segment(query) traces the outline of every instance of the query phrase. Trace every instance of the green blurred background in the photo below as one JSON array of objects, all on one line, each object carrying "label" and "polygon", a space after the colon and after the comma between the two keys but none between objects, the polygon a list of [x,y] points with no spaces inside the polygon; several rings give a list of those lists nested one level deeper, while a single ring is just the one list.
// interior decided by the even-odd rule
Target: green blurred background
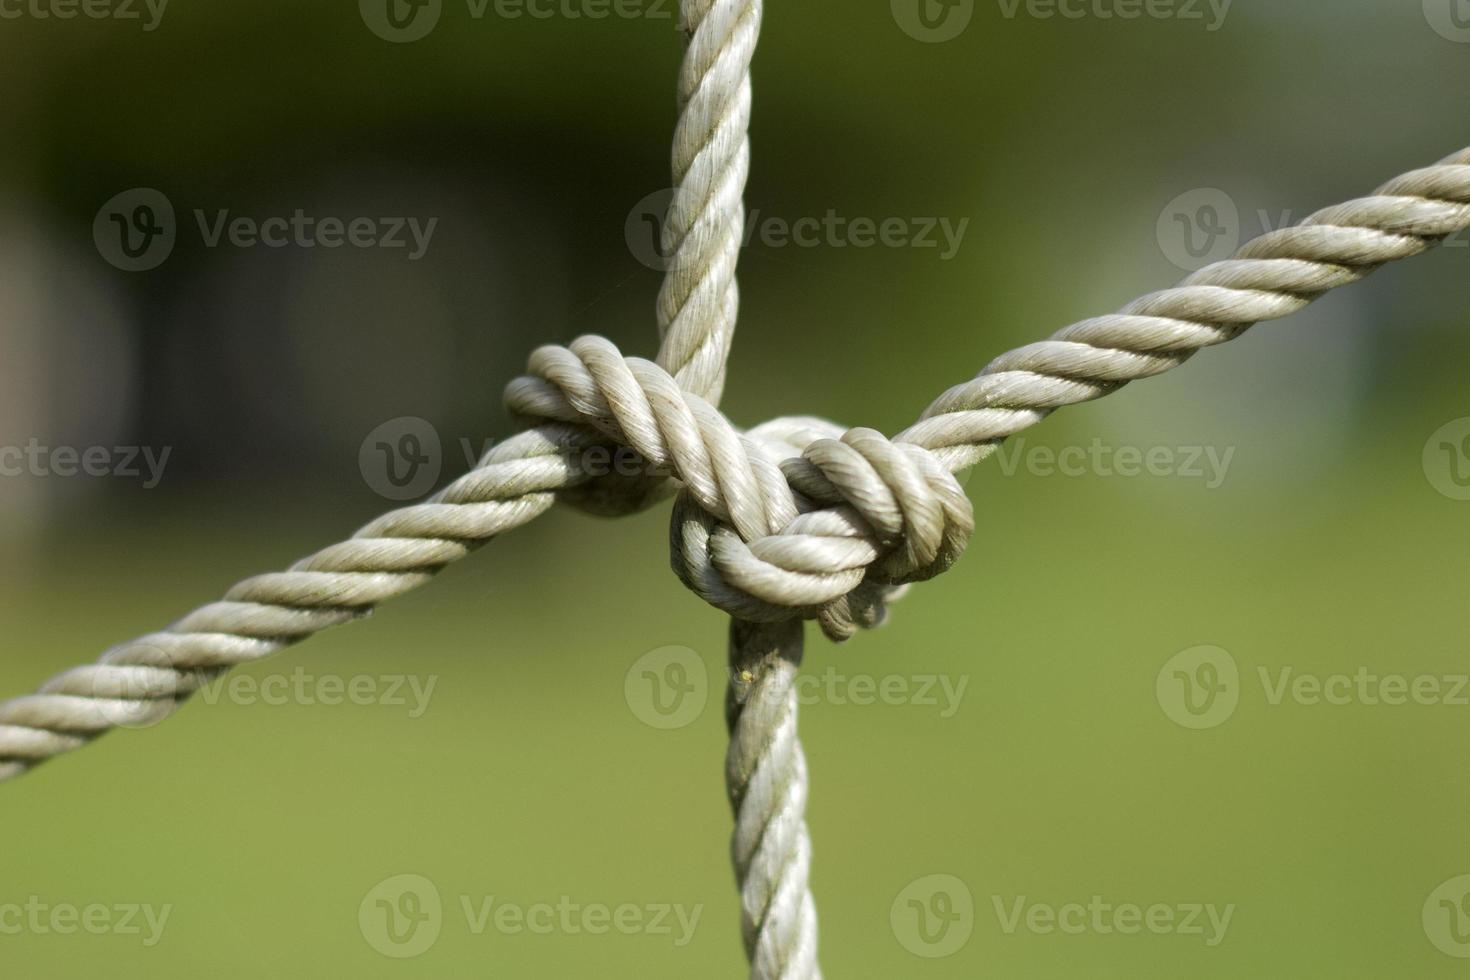
[{"label": "green blurred background", "polygon": [[[1467,241],[1401,265],[1105,402],[1066,411],[1028,435],[1022,450],[1090,445],[1234,450],[1223,483],[1187,476],[1047,475],[1043,466],[984,464],[968,482],[980,528],[963,564],[899,603],[889,626],[836,649],[812,632],[809,673],[968,684],[958,711],[820,697],[802,711],[826,975],[925,978],[1456,977],[1466,964],[1438,949],[1420,913],[1439,884],[1469,871],[1467,705],[1271,704],[1256,673],[1452,675],[1467,669],[1470,506],[1422,454],[1438,429],[1470,414]],[[399,45],[375,37],[350,1],[173,0],[154,31],[123,20],[0,18],[6,145],[0,180],[0,445],[170,447],[165,479],[0,478],[0,691],[17,693],[347,533],[386,507],[357,464],[364,435],[400,415],[429,419],[446,442],[445,479],[463,468],[456,441],[509,435],[498,394],[535,345],[599,331],[631,353],[652,354],[657,281],[624,241],[629,209],[666,184],[680,41],[670,18],[474,17],[452,0],[429,37]],[[433,586],[244,673],[436,678],[421,718],[391,705],[195,703],[155,730],[118,733],[1,789],[0,903],[171,905],[163,940],[148,948],[137,935],[0,934],[0,974],[9,977],[732,977],[744,975],[722,779],[724,619],[682,590],[667,568],[664,509],[614,523],[559,509],[450,570]],[[741,260],[742,317],[724,408],[741,424],[801,412],[897,432],[935,395],[1006,350],[1176,280],[1170,203],[1217,188],[1237,207],[1243,236],[1349,197],[1469,143],[1470,38],[1444,29],[1447,3],[1236,0],[1224,21],[1039,17],[982,1],[958,38],[934,44],[909,36],[887,3],[770,3],[758,56],[749,207],[763,215],[969,219],[961,249],[750,246]],[[440,219],[430,251],[206,248],[185,217],[195,208],[246,215],[415,215]],[[695,937],[472,932],[459,898],[703,907]],[[994,905],[1086,903],[1095,894],[1112,903],[1235,905],[1227,937],[1007,933]],[[186,221],[172,257],[150,273],[118,272],[93,248],[92,221],[105,200],[133,186],[162,190]],[[415,959],[382,956],[359,928],[358,906],[382,880],[408,872],[432,880],[446,907],[438,943]],[[648,727],[625,697],[625,676],[642,656],[669,645],[693,649],[715,680],[703,715],[675,731]],[[1171,656],[1208,643],[1239,664],[1239,708],[1219,727],[1190,731],[1169,719],[1154,684]],[[935,874],[958,877],[974,899],[968,939],[945,958],[916,956],[889,914],[909,884]]]}]

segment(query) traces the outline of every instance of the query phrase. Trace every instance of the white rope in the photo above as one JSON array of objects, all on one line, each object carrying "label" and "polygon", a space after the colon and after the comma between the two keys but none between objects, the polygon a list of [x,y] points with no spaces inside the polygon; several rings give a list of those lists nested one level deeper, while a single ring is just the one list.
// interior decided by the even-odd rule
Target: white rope
[{"label": "white rope", "polygon": [[[609,442],[632,448],[682,482],[672,535],[675,571],[695,592],[741,619],[732,628],[732,657],[739,670],[732,698],[731,794],[738,813],[734,848],[754,978],[817,977],[815,913],[806,882],[811,850],[804,826],[805,775],[790,684],[800,657],[799,618],[816,618],[834,639],[877,623],[900,586],[942,572],[956,560],[974,527],[970,505],[950,473],[984,459],[1000,442],[1062,406],[1086,401],[1179,365],[1199,349],[1233,339],[1256,322],[1282,317],[1389,262],[1421,253],[1470,225],[1470,149],[1390,182],[1373,195],[1317,213],[1297,227],[1267,234],[1175,286],[996,359],[976,379],[945,392],[911,428],[889,441],[873,430],[853,429],[836,438],[831,423],[785,418],[742,435],[716,409],[736,316],[735,245],[726,236],[743,223],[738,198],[748,164],[749,62],[759,21],[759,4],[686,1],[684,21],[692,39],[681,82],[683,109],[674,159],[680,186],[664,239],[677,257],[659,303],[664,342],[659,365],[622,355],[597,337],[535,352],[530,375],[511,384],[506,403],[518,413],[544,421],[489,451],[477,468],[423,504],[395,511],[287,570],[250,579],[165,630],[113,648],[98,663],[61,674],[32,695],[0,704],[0,781],[117,726],[151,723],[229,667],[263,658],[320,630],[364,616],[378,603],[412,590],[489,538],[533,519],[560,497],[592,508],[618,510],[581,464],[589,447]],[[639,482],[629,507],[652,496]]]},{"label": "white rope", "polygon": [[796,680],[802,656],[802,629],[799,620],[768,624],[754,624],[732,619],[730,635],[731,687],[726,708],[732,738],[726,766],[728,791],[736,819],[731,854],[740,884],[743,938],[753,980],[819,980],[816,909],[808,884],[812,849],[804,814],[808,790],[806,763],[797,734]]},{"label": "white rope", "polygon": [[663,231],[663,253],[670,261],[658,303],[658,322],[662,344],[658,362],[684,387],[718,406],[725,379],[725,368],[737,320],[739,300],[735,275],[745,220],[743,194],[751,162],[748,132],[752,102],[750,70],[762,16],[762,0],[681,0],[681,26],[690,41],[679,77],[678,94],[680,113],[673,144],[674,193]]}]

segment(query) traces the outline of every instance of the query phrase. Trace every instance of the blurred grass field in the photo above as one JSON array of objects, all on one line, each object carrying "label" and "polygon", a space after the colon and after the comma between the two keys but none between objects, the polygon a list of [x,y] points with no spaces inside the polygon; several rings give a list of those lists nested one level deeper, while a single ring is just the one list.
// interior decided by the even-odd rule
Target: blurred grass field
[{"label": "blurred grass field", "polygon": [[[1259,674],[1467,674],[1470,503],[1442,493],[1422,459],[1432,433],[1469,413],[1466,249],[1446,247],[1101,402],[1067,410],[1028,434],[1010,474],[992,458],[967,480],[980,528],[962,564],[896,604],[891,624],[838,648],[810,633],[806,673],[966,684],[958,709],[817,700],[802,710],[825,975],[1020,980],[1461,976],[1420,919],[1432,891],[1469,870],[1465,705],[1271,704]],[[126,481],[0,480],[0,692],[16,693],[348,533],[386,507],[358,473],[359,440],[384,419],[421,414],[449,440],[509,435],[497,394],[535,344],[602,331],[632,353],[651,353],[657,276],[626,253],[626,209],[665,181],[678,43],[667,23],[446,21],[425,41],[393,47],[368,34],[349,4],[217,3],[175,8],[146,39],[105,24],[0,23],[14,150],[0,168],[0,253],[25,261],[1,283],[0,389],[5,439],[175,446],[172,475],[151,492]],[[724,622],[669,574],[663,509],[612,523],[559,509],[452,568],[428,588],[242,673],[435,678],[427,711],[384,705],[193,703],[156,729],[119,732],[0,789],[0,975],[8,977],[708,977],[743,971],[722,773]],[[1463,146],[1470,49],[1430,30],[1416,5],[1238,2],[1218,33],[1165,22],[1009,20],[982,4],[963,38],[929,46],[902,35],[884,7],[770,6],[757,63],[751,207],[771,215],[968,216],[969,236],[952,262],[920,250],[749,248],[742,260],[743,311],[725,407],[738,423],[804,412],[893,431],[996,354],[1179,278],[1155,232],[1164,204],[1190,188],[1221,187],[1251,216],[1332,204]],[[90,252],[92,214],[115,191],[145,184],[197,207],[426,209],[442,218],[437,248],[412,270],[379,255],[229,255],[186,245],[156,273],[124,277]],[[1007,933],[996,905],[1089,903],[1234,905],[1227,936]],[[690,943],[657,934],[473,930],[460,904],[681,905],[702,910]],[[406,873],[430,879],[445,903],[438,942],[411,960],[382,956],[359,928],[359,906],[379,882]],[[1239,706],[1223,725],[1195,732],[1173,722],[1155,694],[1166,661],[1202,644],[1224,648],[1239,666]],[[667,732],[646,725],[624,695],[630,666],[667,645],[693,649],[714,683],[695,723]],[[890,919],[896,896],[930,874],[960,878],[975,903],[968,941],[946,958],[917,957]],[[1036,450],[1089,446],[1230,450],[1224,478],[1038,473]],[[6,930],[5,906],[46,903],[170,906],[163,938]]]}]

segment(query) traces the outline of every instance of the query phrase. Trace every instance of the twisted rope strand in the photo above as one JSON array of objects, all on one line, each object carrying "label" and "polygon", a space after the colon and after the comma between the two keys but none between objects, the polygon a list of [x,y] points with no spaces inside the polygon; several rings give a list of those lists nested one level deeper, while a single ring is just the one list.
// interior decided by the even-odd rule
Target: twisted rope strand
[{"label": "twisted rope strand", "polygon": [[[43,761],[74,750],[115,727],[148,727],[173,713],[189,695],[234,666],[263,659],[326,628],[367,616],[376,604],[416,588],[490,538],[536,518],[558,498],[598,513],[628,513],[657,497],[662,477],[613,480],[587,470],[584,451],[599,443],[594,432],[555,424],[524,430],[488,452],[475,469],[425,503],[393,511],[359,531],[351,540],[324,549],[283,572],[258,576],[239,584],[220,602],[204,606],[166,629],[108,649],[96,664],[75,668],[47,682],[36,694],[0,703],[0,783],[20,775]],[[689,44],[679,82],[681,114],[673,155],[680,205],[670,213],[704,215],[702,225],[744,225],[740,196],[748,166],[749,79],[747,70],[759,24],[760,2],[714,4],[708,0],[682,0],[681,16]],[[724,281],[704,233],[676,223],[669,239],[677,248],[660,313],[661,361],[675,365],[685,382],[717,400],[734,331],[733,251],[720,261],[730,263],[728,299],[713,308],[694,295],[700,283]],[[708,274],[691,278],[687,271],[704,268]]]},{"label": "twisted rope strand", "polygon": [[600,440],[585,428],[554,424],[534,427],[492,448],[474,469],[424,503],[392,511],[361,529],[348,541],[327,548],[295,564],[290,570],[247,579],[230,590],[222,601],[201,607],[167,628],[109,649],[98,663],[69,670],[43,685],[38,693],[0,703],[0,782],[48,759],[73,750],[114,727],[148,727],[173,713],[184,699],[231,667],[263,659],[321,630],[366,616],[373,606],[424,585],[438,571],[500,533],[525,524],[551,507],[557,492],[587,480],[583,451]]},{"label": "twisted rope strand", "polygon": [[[753,440],[741,436],[716,410],[725,384],[725,367],[738,316],[739,297],[736,274],[745,221],[743,194],[749,170],[750,66],[761,19],[761,0],[684,0],[681,13],[691,41],[680,80],[681,115],[674,141],[673,170],[676,187],[664,228],[663,254],[672,256],[657,307],[662,348],[657,365],[624,360],[612,345],[584,344],[588,371],[573,353],[546,347],[532,358],[532,370],[559,381],[582,409],[574,415],[653,462],[682,474],[688,490],[749,536],[771,533],[796,518],[797,502],[782,474]],[[732,853],[742,896],[743,932],[753,980],[818,980],[815,906],[807,885],[811,846],[802,817],[807,789],[805,763],[797,738],[794,680],[803,642],[799,622],[759,626],[731,619],[730,750],[726,775],[737,817]],[[558,408],[556,388],[522,387],[523,411],[535,418]]]},{"label": "twisted rope strand", "polygon": [[805,817],[808,769],[797,734],[797,702],[795,684],[802,657],[803,631],[798,620],[759,625],[732,618],[730,633],[731,684],[727,700],[727,719],[732,736],[726,766],[727,789],[737,822],[730,847],[741,890],[742,936],[751,965],[750,980],[821,980],[817,959],[817,924],[815,904],[808,886],[812,849]]},{"label": "twisted rope strand", "polygon": [[750,164],[749,126],[751,110],[750,65],[756,45],[762,14],[762,0],[683,0],[680,23],[690,40],[679,78],[679,117],[674,137],[672,164],[675,190],[662,233],[663,254],[670,260],[656,310],[662,346],[658,361],[682,387],[718,406],[725,382],[725,368],[737,321],[739,298],[735,274],[745,222],[743,195]]},{"label": "twisted rope strand", "polygon": [[1082,321],[1057,332],[1052,338],[997,357],[976,379],[949,389],[929,406],[919,422],[897,435],[896,440],[926,447],[956,471],[986,458],[1007,437],[1035,424],[1059,407],[1098,398],[1140,378],[1153,376],[1178,366],[1202,348],[1234,339],[1255,323],[1280,318],[1300,310],[1330,290],[1361,280],[1383,264],[1421,254],[1452,234],[1470,227],[1470,151],[1469,147],[1432,166],[1394,178],[1371,196],[1318,211],[1296,226],[1264,234],[1243,246],[1234,257],[1199,270],[1175,287],[1140,298],[1113,315]]}]

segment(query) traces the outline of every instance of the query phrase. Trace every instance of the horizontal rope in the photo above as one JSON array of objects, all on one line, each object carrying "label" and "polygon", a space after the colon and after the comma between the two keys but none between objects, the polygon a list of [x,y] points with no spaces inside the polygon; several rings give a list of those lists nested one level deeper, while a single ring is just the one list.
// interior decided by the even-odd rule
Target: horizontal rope
[{"label": "horizontal rope", "polygon": [[989,364],[976,379],[949,389],[928,407],[920,421],[894,438],[931,449],[954,470],[962,469],[988,456],[1002,440],[1040,421],[1057,408],[1107,395],[1134,380],[1157,375],[1178,366],[1200,349],[1234,339],[1255,323],[1294,314],[1330,290],[1361,280],[1384,264],[1420,254],[1470,226],[1470,150],[1466,148],[1431,167],[1407,173],[1383,185],[1371,196],[1318,211],[1296,226],[1267,233],[1244,245],[1233,258],[1202,268],[1175,287],[1140,298],[1113,315],[1082,321],[1060,330],[1048,340],[1007,353]]},{"label": "horizontal rope", "polygon": [[[1436,165],[1392,180],[1372,196],[1318,212],[1296,227],[1268,234],[1246,245],[1234,258],[1202,269],[1176,287],[1142,298],[1116,314],[1074,324],[1045,341],[1001,356],[972,381],[950,389],[892,442],[864,429],[836,441],[831,425],[784,419],[742,436],[650,362],[624,361],[611,346],[594,351],[597,373],[577,354],[537,353],[530,378],[513,382],[507,397],[518,411],[579,419],[538,425],[494,447],[475,468],[425,503],[391,512],[342,542],[299,562],[288,571],[252,578],[166,629],[108,650],[96,665],[62,674],[33,695],[0,704],[0,779],[12,777],[113,727],[157,720],[215,672],[268,656],[325,628],[363,617],[379,602],[410,591],[499,532],[527,523],[558,499],[573,499],[594,480],[584,463],[586,450],[613,438],[658,454],[686,485],[676,510],[676,567],[698,593],[748,619],[817,614],[833,636],[879,621],[893,581],[937,570],[952,560],[963,526],[937,469],[957,470],[988,456],[999,442],[1065,405],[1087,401],[1176,366],[1200,349],[1235,338],[1254,322],[1288,315],[1331,289],[1359,280],[1384,263],[1418,254],[1470,225],[1470,153],[1469,148]],[[906,494],[932,494],[947,522],[934,552],[935,513]],[[821,566],[805,544],[770,538],[817,539],[821,556],[842,554],[832,566]]]}]

